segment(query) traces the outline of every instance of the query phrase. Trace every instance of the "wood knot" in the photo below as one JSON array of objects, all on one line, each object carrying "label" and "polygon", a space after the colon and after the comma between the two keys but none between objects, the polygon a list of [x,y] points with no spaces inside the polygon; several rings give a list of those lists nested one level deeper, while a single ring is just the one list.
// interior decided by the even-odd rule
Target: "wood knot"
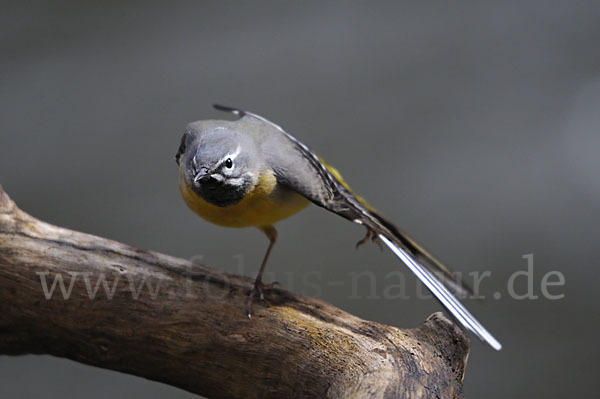
[{"label": "wood knot", "polygon": [[111,344],[110,340],[104,337],[97,337],[92,340],[92,343],[97,353],[101,358],[106,359],[111,357],[111,352],[110,350]]}]

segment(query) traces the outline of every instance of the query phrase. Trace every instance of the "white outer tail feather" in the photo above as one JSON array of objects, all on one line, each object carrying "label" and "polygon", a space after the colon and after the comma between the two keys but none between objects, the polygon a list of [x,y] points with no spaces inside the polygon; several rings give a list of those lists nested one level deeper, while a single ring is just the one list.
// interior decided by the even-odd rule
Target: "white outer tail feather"
[{"label": "white outer tail feather", "polygon": [[496,350],[500,350],[502,346],[499,341],[494,338],[457,299],[437,278],[418,263],[405,251],[395,245],[387,238],[383,234],[379,234],[380,239],[390,248],[395,255],[403,261],[409,268],[458,321],[467,329],[474,333],[479,339],[487,343]]}]

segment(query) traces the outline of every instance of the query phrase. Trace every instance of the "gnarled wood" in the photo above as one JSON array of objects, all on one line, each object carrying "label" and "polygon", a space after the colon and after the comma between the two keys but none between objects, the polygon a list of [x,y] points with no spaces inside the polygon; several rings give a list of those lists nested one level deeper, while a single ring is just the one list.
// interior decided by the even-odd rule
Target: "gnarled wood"
[{"label": "gnarled wood", "polygon": [[[54,226],[40,221],[20,211],[0,187],[0,354],[49,354],[162,382],[213,398],[454,398],[460,396],[469,344],[461,330],[439,313],[435,313],[416,329],[400,329],[360,319],[321,301],[276,289],[267,292],[266,302],[256,302],[252,319],[245,317],[245,301],[252,280],[165,255],[139,249],[110,240]],[[42,288],[44,280],[49,291],[58,275],[62,277],[66,291],[72,282],[71,294],[65,300],[57,283],[51,296]],[[101,283],[93,299],[89,298],[101,277],[105,276],[108,295]]]}]

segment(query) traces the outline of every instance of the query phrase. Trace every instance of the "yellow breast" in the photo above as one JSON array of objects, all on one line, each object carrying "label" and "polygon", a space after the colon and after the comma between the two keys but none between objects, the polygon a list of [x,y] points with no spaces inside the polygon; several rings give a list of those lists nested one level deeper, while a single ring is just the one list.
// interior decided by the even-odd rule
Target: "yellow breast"
[{"label": "yellow breast", "polygon": [[224,207],[220,207],[205,201],[190,188],[180,176],[180,191],[189,208],[208,221],[215,224],[228,227],[246,227],[250,226],[261,227],[269,226],[282,219],[289,217],[306,207],[310,203],[307,199],[293,191],[277,184],[275,176],[271,173],[260,176],[254,189],[249,193],[237,204]]}]

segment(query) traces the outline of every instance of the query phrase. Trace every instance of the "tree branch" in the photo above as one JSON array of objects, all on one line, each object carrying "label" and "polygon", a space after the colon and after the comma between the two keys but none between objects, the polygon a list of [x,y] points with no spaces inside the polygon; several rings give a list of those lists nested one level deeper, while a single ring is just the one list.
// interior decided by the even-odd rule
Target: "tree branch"
[{"label": "tree branch", "polygon": [[[0,354],[49,354],[162,382],[212,398],[453,398],[460,397],[469,344],[464,334],[440,313],[433,314],[417,329],[400,329],[362,320],[321,301],[277,289],[268,290],[265,302],[256,301],[252,320],[245,317],[244,304],[252,282],[247,278],[226,273],[166,255],[139,249],[110,240],[54,226],[38,220],[21,211],[0,187]],[[62,277],[66,294],[72,286],[68,299],[64,299],[58,275]]]}]

